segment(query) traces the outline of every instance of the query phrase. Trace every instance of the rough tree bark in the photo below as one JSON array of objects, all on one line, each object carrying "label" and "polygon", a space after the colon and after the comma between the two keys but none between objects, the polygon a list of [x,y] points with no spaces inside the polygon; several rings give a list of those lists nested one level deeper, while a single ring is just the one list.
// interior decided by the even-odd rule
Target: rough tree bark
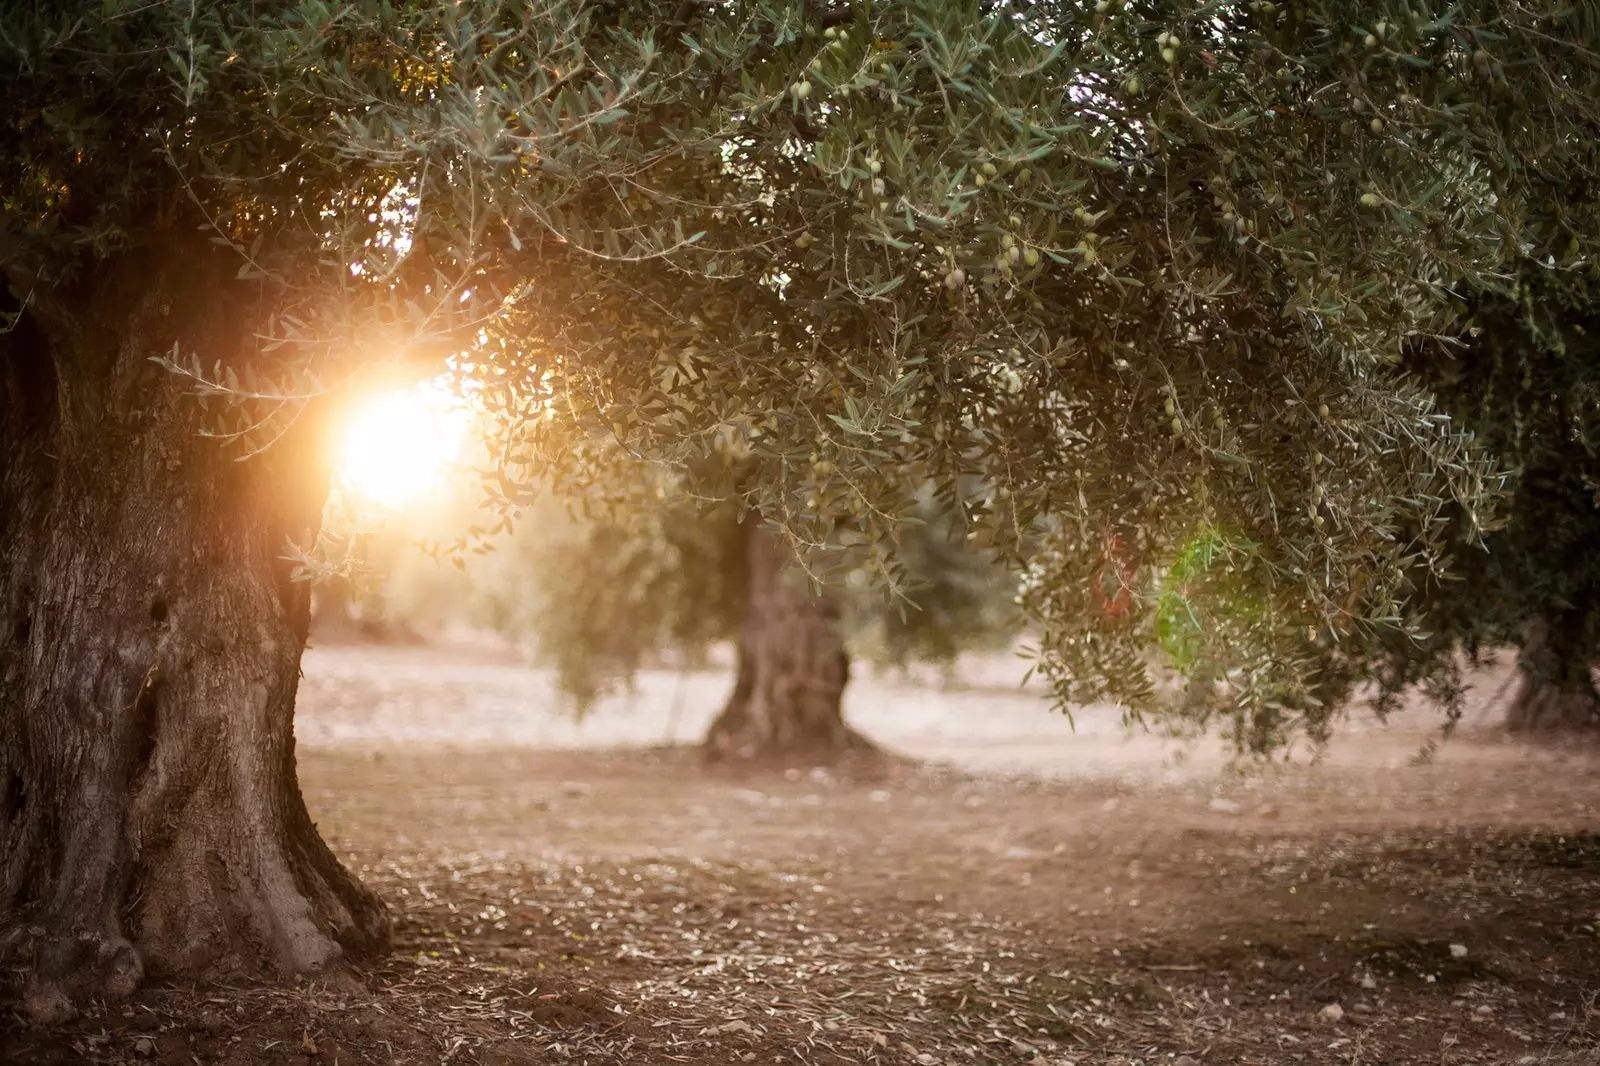
[{"label": "rough tree bark", "polygon": [[136,261],[30,310],[0,342],[0,958],[23,973],[24,1007],[38,1021],[60,1020],[87,997],[123,997],[149,975],[206,976],[326,972],[346,957],[380,950],[389,938],[385,907],[342,867],[315,831],[296,779],[292,715],[308,618],[307,586],[291,581],[286,548],[315,534],[326,492],[322,443],[307,429],[246,460],[202,435],[204,412],[181,380],[150,360],[174,348],[229,365],[255,356],[249,291],[217,291],[233,270],[203,249]]},{"label": "rough tree bark", "polygon": [[1600,694],[1595,687],[1590,663],[1580,636],[1572,622],[1558,615],[1541,613],[1528,622],[1518,666],[1522,677],[1505,717],[1508,730],[1522,732],[1594,727],[1600,724]]},{"label": "rough tree bark", "polygon": [[742,523],[746,573],[744,618],[739,642],[736,681],[728,702],[710,728],[706,741],[707,756],[713,759],[805,758],[814,761],[831,761],[851,752],[872,753],[873,745],[843,722],[842,695],[848,679],[848,658],[838,631],[838,607],[829,596],[813,594],[808,582],[790,566],[790,552],[752,517]]}]

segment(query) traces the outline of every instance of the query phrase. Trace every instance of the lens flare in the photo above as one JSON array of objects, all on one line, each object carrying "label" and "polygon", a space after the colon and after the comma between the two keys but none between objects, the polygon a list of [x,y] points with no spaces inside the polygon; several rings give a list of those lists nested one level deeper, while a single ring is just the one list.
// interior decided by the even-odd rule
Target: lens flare
[{"label": "lens flare", "polygon": [[464,449],[472,418],[460,399],[433,384],[375,395],[356,410],[344,438],[340,462],[340,484],[364,502],[389,507],[401,507],[442,484]]}]

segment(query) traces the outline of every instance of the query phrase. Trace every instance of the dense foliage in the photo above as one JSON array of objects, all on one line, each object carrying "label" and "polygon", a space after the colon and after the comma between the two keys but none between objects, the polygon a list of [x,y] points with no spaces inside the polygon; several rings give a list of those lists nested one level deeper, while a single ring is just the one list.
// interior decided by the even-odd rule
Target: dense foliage
[{"label": "dense foliage", "polygon": [[1461,710],[1463,650],[1470,660],[1505,644],[1524,646],[1523,665],[1535,683],[1577,696],[1576,715],[1593,715],[1600,705],[1589,675],[1600,648],[1600,559],[1592,548],[1600,534],[1600,464],[1597,460],[1597,420],[1600,414],[1600,307],[1596,268],[1535,246],[1501,287],[1473,294],[1456,336],[1419,343],[1410,350],[1405,364],[1438,395],[1442,405],[1510,468],[1511,497],[1495,529],[1482,539],[1470,536],[1462,515],[1453,515],[1451,562],[1444,574],[1419,573],[1413,603],[1427,634],[1421,642],[1386,638],[1345,650],[1328,672],[1347,686],[1366,679],[1379,682],[1380,708],[1392,706],[1408,687],[1420,683],[1453,714]]},{"label": "dense foliage", "polygon": [[571,2],[153,4],[115,0],[88,9],[33,0],[0,12],[0,263],[18,300],[33,300],[133,254],[178,255],[196,238],[235,247],[241,287],[263,308],[246,374],[204,352],[159,353],[217,401],[219,430],[263,448],[304,399],[402,355],[448,363],[496,419],[496,483],[508,509],[546,480],[624,498],[640,459],[668,470],[729,450],[757,468],[736,492],[807,544],[859,549],[892,581],[897,530],[926,482],[976,540],[1028,565],[1024,605],[1042,631],[1042,667],[1063,700],[1115,697],[1139,712],[1156,710],[1149,647],[1223,679],[1237,740],[1258,747],[1325,719],[1314,646],[1405,628],[1404,593],[1448,556],[1447,512],[1473,523],[1496,480],[1491,466],[1398,366],[1418,337],[1454,335],[1463,291],[1494,291],[1532,233],[1561,233],[1568,261],[1587,261],[1598,233],[1589,201],[1600,87],[1596,9],[1487,1],[1027,3]]}]

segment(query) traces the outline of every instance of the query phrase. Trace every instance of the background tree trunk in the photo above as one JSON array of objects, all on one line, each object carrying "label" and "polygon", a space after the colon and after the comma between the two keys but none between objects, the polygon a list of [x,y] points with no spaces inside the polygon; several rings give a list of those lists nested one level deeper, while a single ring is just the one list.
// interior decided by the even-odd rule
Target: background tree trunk
[{"label": "background tree trunk", "polygon": [[790,566],[790,552],[751,516],[743,521],[746,608],[740,636],[735,687],[725,707],[710,729],[706,742],[707,755],[714,759],[804,758],[831,761],[848,752],[871,752],[873,746],[843,722],[841,697],[848,678],[848,659],[838,630],[838,607],[827,595],[814,595],[806,580]]},{"label": "background tree trunk", "polygon": [[25,973],[25,1007],[37,1020],[60,1020],[87,996],[126,996],[148,975],[278,974],[324,970],[347,955],[377,951],[387,943],[388,919],[383,904],[340,866],[309,820],[296,780],[292,715],[308,619],[308,585],[292,581],[288,548],[314,539],[327,489],[323,443],[303,428],[249,459],[202,435],[204,411],[180,378],[150,360],[174,349],[226,366],[256,360],[248,286],[218,287],[234,270],[205,251],[138,263],[87,285],[72,304],[31,311],[0,342],[0,757],[0,959]]},{"label": "background tree trunk", "polygon": [[1596,690],[1583,639],[1573,623],[1559,615],[1541,614],[1528,621],[1518,666],[1522,676],[1506,716],[1506,727],[1513,731],[1528,731],[1591,727],[1600,724],[1600,694]]},{"label": "background tree trunk", "polygon": [[314,593],[311,608],[311,635],[318,642],[340,643],[357,641],[363,636],[362,627],[355,615],[354,593],[349,582],[341,577],[321,583]]}]

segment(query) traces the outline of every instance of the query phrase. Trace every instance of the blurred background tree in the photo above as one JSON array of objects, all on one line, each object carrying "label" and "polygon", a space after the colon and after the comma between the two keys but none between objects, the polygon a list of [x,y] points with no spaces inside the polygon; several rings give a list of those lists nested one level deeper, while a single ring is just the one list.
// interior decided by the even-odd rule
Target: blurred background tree
[{"label": "blurred background tree", "polygon": [[[756,586],[791,580],[780,560],[769,559],[771,534],[731,505],[680,491],[642,494],[626,508],[609,507],[586,515],[576,502],[547,496],[477,555],[439,551],[438,540],[470,525],[474,502],[458,483],[453,507],[430,510],[426,519],[400,517],[356,535],[352,571],[332,577],[320,588],[316,634],[320,639],[408,640],[465,625],[489,630],[513,642],[529,660],[553,669],[558,688],[581,714],[599,700],[631,687],[638,670],[649,667],[702,668],[717,645],[733,645],[747,686],[754,671],[751,629],[763,624],[757,613],[773,608]],[[963,652],[1008,648],[1021,631],[1014,573],[990,553],[971,548],[950,514],[939,511],[929,493],[901,531],[897,552],[903,563],[902,583],[894,594],[877,585],[868,556],[859,549],[835,552],[823,570],[796,576],[800,601],[818,600],[820,635],[832,654],[887,670],[929,663],[952,678]],[[827,659],[818,659],[807,682],[821,689],[827,702],[823,740],[812,737],[797,723],[781,724],[774,709],[769,736],[741,738],[773,755],[828,755],[828,746],[866,747],[845,730],[840,702],[845,679]],[[730,718],[715,725],[707,743],[726,745],[740,704],[749,698],[735,678]]]},{"label": "blurred background tree", "polygon": [[[1411,689],[1420,688],[1454,720],[1466,694],[1463,668],[1508,645],[1520,649],[1515,690],[1504,701],[1504,724],[1513,731],[1563,729],[1600,725],[1600,699],[1591,676],[1600,643],[1600,458],[1596,452],[1600,399],[1600,272],[1576,256],[1576,238],[1563,226],[1531,247],[1502,284],[1477,290],[1465,301],[1452,334],[1419,339],[1407,348],[1406,367],[1438,397],[1442,408],[1475,433],[1479,442],[1508,465],[1510,502],[1486,537],[1459,511],[1446,512],[1451,543],[1448,565],[1437,572],[1418,567],[1408,605],[1417,622],[1418,639],[1400,639],[1394,631],[1374,633],[1368,641],[1322,647],[1328,700],[1336,705],[1364,682],[1374,683],[1378,711],[1392,710]],[[1564,202],[1574,203],[1573,190],[1563,190]]]}]

